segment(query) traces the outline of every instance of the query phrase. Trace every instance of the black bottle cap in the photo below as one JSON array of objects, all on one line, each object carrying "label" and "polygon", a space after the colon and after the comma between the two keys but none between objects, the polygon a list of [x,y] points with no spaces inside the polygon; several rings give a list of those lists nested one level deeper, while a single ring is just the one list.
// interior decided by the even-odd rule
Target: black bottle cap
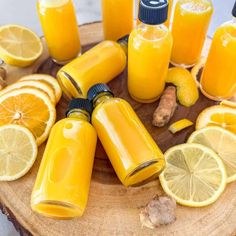
[{"label": "black bottle cap", "polygon": [[114,96],[112,92],[109,87],[106,84],[100,83],[98,84],[97,84],[91,87],[88,92],[87,95],[87,96],[89,100],[89,101],[93,101],[95,97],[96,98],[100,93],[106,92],[112,95],[113,96]]},{"label": "black bottle cap", "polygon": [[91,102],[87,99],[80,98],[76,98],[71,100],[68,106],[68,110],[66,112],[66,117],[70,112],[71,111],[75,109],[78,109],[83,110],[87,112],[91,115],[92,111],[93,111],[93,107]]},{"label": "black bottle cap", "polygon": [[232,11],[232,14],[235,18],[236,16],[236,1],[235,3]]},{"label": "black bottle cap", "polygon": [[142,0],[140,1],[139,14],[139,20],[144,23],[147,24],[152,25],[156,25],[164,23],[167,20],[168,16],[168,0]]}]

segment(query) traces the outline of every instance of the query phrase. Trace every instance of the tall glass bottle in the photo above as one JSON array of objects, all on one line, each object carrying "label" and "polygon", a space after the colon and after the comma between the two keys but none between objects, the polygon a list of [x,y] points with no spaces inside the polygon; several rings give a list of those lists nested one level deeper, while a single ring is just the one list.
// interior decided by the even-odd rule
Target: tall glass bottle
[{"label": "tall glass bottle", "polygon": [[50,54],[53,60],[59,64],[64,64],[71,60],[75,58],[80,54],[81,50],[80,38],[79,33],[74,6],[72,0],[38,0],[37,6],[41,24],[46,41],[48,48]]},{"label": "tall glass bottle", "polygon": [[107,83],[113,79],[118,75],[125,69],[126,65],[127,58],[126,56],[127,52],[128,36],[125,36],[116,42],[112,41],[104,41],[100,43],[82,55],[60,69],[57,75],[60,84],[63,91],[69,98],[76,97],[81,97],[86,98],[88,89],[92,86],[97,83]]},{"label": "tall glass bottle", "polygon": [[172,37],[170,32],[167,27],[163,23],[167,21],[168,13],[168,0],[158,1],[160,2],[149,0],[140,0],[139,19],[142,23],[135,28],[131,33],[129,38],[128,53],[128,89],[132,98],[140,102],[147,103],[153,102],[159,98],[165,87],[165,80],[168,70],[172,47]]},{"label": "tall glass bottle", "polygon": [[130,105],[124,100],[119,98],[115,98],[110,89],[104,84],[96,84],[88,92],[88,99],[93,102],[94,108],[92,115],[92,123],[96,130],[99,138],[110,160],[117,175],[122,183],[126,186],[131,186],[143,183],[145,181],[150,178],[158,175],[163,169],[165,165],[165,161],[162,153]]},{"label": "tall glass bottle", "polygon": [[207,60],[202,74],[200,83],[202,92],[208,97],[214,100],[219,100],[228,99],[232,97],[236,94],[236,64],[235,66],[236,58],[236,2],[232,11],[233,17],[232,20],[221,25],[216,31],[214,35],[212,43]]},{"label": "tall glass bottle", "polygon": [[89,123],[92,110],[92,105],[88,100],[82,99],[74,99],[70,103],[66,118],[56,123],[52,129],[41,163],[31,197],[31,206],[34,211],[45,216],[53,218],[62,219],[77,217],[82,215],[86,207],[89,191],[97,139],[96,132],[92,125]]},{"label": "tall glass bottle", "polygon": [[101,0],[102,2],[102,8],[103,28],[104,36],[105,40],[111,40],[115,41],[126,35],[130,33],[133,28],[134,18],[134,0]]},{"label": "tall glass bottle", "polygon": [[173,22],[172,27],[173,43],[173,47],[171,59],[172,64],[177,66],[186,67],[184,68],[192,67],[200,59],[202,50],[206,37],[207,32],[213,11],[213,6],[211,0],[178,0],[176,4]]}]

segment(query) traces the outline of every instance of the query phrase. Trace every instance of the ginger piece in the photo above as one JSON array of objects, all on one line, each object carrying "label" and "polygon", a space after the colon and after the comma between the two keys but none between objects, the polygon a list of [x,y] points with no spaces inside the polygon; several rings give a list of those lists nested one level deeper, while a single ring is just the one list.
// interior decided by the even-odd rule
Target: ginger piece
[{"label": "ginger piece", "polygon": [[0,90],[1,90],[7,86],[7,84],[5,80],[6,76],[6,74],[7,74],[5,69],[2,67],[0,67]]},{"label": "ginger piece", "polygon": [[153,198],[141,212],[140,215],[140,220],[143,226],[153,229],[159,227],[163,225],[171,224],[171,223],[175,222],[176,218],[175,213],[176,208],[176,204],[175,200],[167,196],[157,196]]},{"label": "ginger piece", "polygon": [[153,125],[158,127],[162,127],[168,123],[172,117],[175,111],[177,106],[176,95],[176,88],[173,86],[168,86],[163,93],[163,94],[161,97],[159,105],[155,111],[153,115],[153,119],[152,123]]}]

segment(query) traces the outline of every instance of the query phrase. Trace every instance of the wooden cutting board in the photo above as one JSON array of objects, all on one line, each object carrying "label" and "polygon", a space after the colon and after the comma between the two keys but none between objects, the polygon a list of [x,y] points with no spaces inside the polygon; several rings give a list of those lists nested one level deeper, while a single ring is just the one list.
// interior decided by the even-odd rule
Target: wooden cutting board
[{"label": "wooden cutting board", "polygon": [[[164,194],[157,179],[141,187],[131,188],[126,188],[121,185],[116,176],[100,144],[97,149],[88,205],[84,217],[66,221],[59,221],[42,217],[32,212],[30,206],[30,196],[44,149],[45,145],[41,145],[37,160],[30,172],[19,180],[10,183],[4,182],[0,183],[0,207],[3,211],[13,223],[21,235],[51,236],[98,235],[106,236],[117,235],[123,236],[128,235],[181,235],[236,235],[236,183],[228,185],[226,190],[222,196],[216,203],[211,206],[199,209],[195,209],[181,206],[177,206],[177,220],[174,224],[153,230],[142,228],[139,219],[140,208],[144,206],[157,194]],[[184,143],[194,128],[190,128],[173,136],[166,127],[158,129],[151,125],[152,115],[158,103],[149,104],[143,105],[133,101],[129,96],[127,91],[126,80],[126,71],[109,84],[115,94],[129,101],[151,134],[163,151],[176,144]],[[7,82],[10,83],[17,81],[23,75],[34,73],[47,73],[55,76],[59,66],[55,65],[49,58],[47,51],[45,47],[44,53],[40,59],[31,67],[24,69],[15,68],[7,66],[8,73]],[[82,42],[84,51],[88,49],[93,45],[102,40],[102,32],[100,23],[94,23],[81,26],[80,29]],[[206,107],[213,105],[215,103],[202,96],[200,98],[196,105],[190,108],[186,108],[179,106],[171,123],[182,118],[186,118],[195,121],[199,113]],[[63,118],[68,101],[63,97],[57,108],[58,114],[58,119]],[[210,40],[208,38],[204,51],[204,55],[208,51]]]}]

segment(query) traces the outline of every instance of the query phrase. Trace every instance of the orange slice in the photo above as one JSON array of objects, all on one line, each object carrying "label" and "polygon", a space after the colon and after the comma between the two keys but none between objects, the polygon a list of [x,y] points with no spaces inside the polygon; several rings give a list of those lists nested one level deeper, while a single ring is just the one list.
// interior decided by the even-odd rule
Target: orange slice
[{"label": "orange slice", "polygon": [[12,124],[16,124],[24,126],[32,132],[36,139],[38,146],[44,142],[47,138],[49,134],[50,130],[55,122],[56,116],[56,111],[54,106],[51,102],[47,95],[39,90],[32,88],[23,88],[19,89],[13,90],[0,96],[0,125]]},{"label": "orange slice", "polygon": [[48,85],[39,81],[21,81],[17,82],[8,86],[5,88],[0,92],[0,96],[9,92],[10,91],[21,88],[34,88],[40,91],[45,93],[49,98],[53,104],[56,104],[56,97],[55,97],[53,89]]},{"label": "orange slice", "polygon": [[56,103],[58,103],[62,95],[62,91],[58,82],[55,78],[49,75],[43,74],[30,74],[32,75],[28,75],[21,78],[20,81],[30,81],[34,80],[35,81],[39,81],[44,83],[48,85],[53,89],[56,99]]},{"label": "orange slice", "polygon": [[235,108],[219,105],[218,105],[207,108],[200,113],[196,122],[196,129],[199,129],[204,128],[208,126],[218,126],[228,130],[236,134],[236,110]]}]

